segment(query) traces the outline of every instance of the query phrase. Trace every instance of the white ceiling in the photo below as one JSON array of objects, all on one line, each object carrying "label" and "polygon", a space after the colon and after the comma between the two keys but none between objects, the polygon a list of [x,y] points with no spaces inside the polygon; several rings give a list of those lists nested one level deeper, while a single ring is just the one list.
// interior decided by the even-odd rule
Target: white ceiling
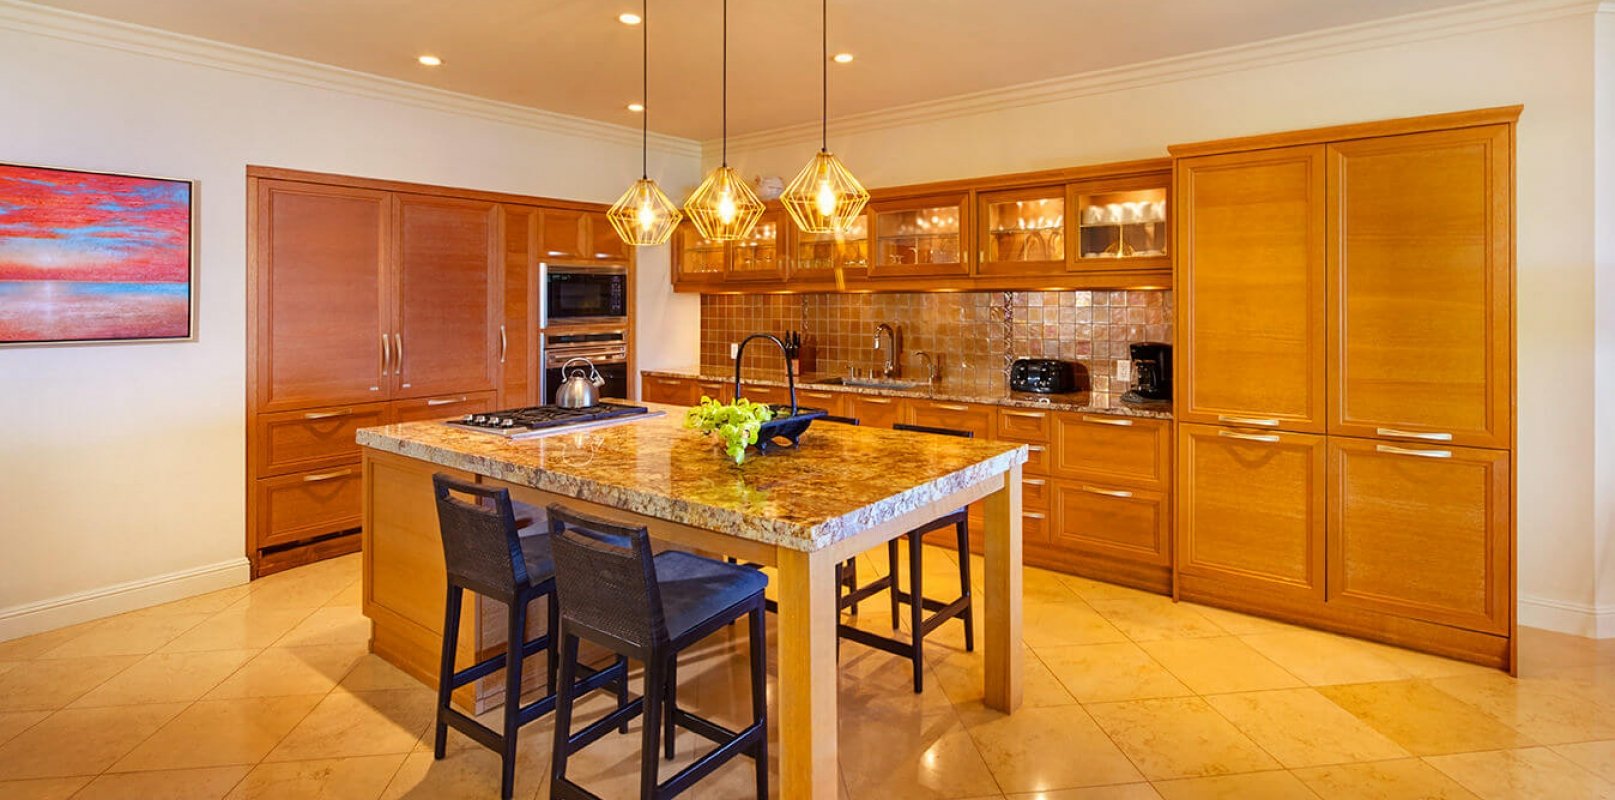
[{"label": "white ceiling", "polygon": [[[640,29],[616,21],[619,12],[639,10],[640,0],[34,0],[45,4],[546,110],[637,127],[639,117],[625,108],[640,95]],[[858,113],[1471,2],[1467,0],[830,0],[830,48],[856,54],[851,65],[831,65],[831,115]],[[754,132],[817,120],[819,112],[820,27],[817,0],[730,0],[730,133]],[[719,0],[651,0],[651,127],[659,132],[706,141],[719,135]],[[432,69],[415,63],[421,53],[439,54],[446,65]]]}]

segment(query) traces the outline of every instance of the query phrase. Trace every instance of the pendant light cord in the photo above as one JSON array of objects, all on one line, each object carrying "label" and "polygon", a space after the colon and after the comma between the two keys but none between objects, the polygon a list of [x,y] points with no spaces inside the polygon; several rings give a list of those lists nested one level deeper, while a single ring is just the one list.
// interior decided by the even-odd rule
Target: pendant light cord
[{"label": "pendant light cord", "polygon": [[821,139],[821,152],[827,152],[828,74],[828,59],[827,10],[828,0],[821,0],[821,34],[822,38],[821,67],[822,78],[821,95],[821,122],[822,126]]},{"label": "pendant light cord", "polygon": [[727,28],[727,14],[728,0],[723,0],[722,7],[722,71],[721,88],[722,144],[722,165],[727,168]]},{"label": "pendant light cord", "polygon": [[648,0],[642,0],[642,102],[642,179],[648,179],[648,110],[649,106],[648,97]]}]

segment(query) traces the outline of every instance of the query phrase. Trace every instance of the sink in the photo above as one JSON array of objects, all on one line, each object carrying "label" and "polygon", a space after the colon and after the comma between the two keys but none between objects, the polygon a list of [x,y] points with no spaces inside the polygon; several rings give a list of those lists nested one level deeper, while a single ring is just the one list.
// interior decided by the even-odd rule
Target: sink
[{"label": "sink", "polygon": [[873,378],[851,378],[838,376],[822,379],[814,382],[829,385],[841,385],[853,387],[899,390],[912,390],[924,387],[928,384],[918,382]]}]

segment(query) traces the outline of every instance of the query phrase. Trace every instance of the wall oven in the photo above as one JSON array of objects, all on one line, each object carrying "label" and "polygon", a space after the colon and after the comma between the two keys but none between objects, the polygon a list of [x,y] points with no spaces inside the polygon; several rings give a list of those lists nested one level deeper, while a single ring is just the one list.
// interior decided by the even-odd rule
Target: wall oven
[{"label": "wall oven", "polygon": [[541,263],[539,267],[539,307],[540,326],[546,328],[553,325],[606,323],[627,325],[627,268],[620,266],[586,265],[558,265]]},{"label": "wall oven", "polygon": [[562,368],[572,358],[583,357],[592,362],[606,383],[599,392],[602,398],[628,399],[628,375],[626,330],[607,331],[570,333],[545,332],[541,337],[542,381],[540,388],[540,402],[547,404],[553,402],[555,391],[562,383]]}]

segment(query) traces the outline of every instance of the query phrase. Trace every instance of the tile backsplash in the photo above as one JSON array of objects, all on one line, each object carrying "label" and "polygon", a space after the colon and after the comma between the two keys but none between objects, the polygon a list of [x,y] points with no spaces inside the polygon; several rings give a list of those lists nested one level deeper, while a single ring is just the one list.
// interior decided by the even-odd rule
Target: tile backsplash
[{"label": "tile backsplash", "polygon": [[[942,376],[950,384],[988,389],[1004,387],[1008,363],[1017,357],[1047,357],[1079,362],[1088,368],[1090,387],[1097,392],[1119,391],[1127,387],[1112,384],[1116,361],[1128,358],[1128,344],[1143,341],[1172,342],[1171,291],[1084,291],[762,295],[704,295],[701,299],[701,367],[726,373],[733,368],[729,346],[751,333],[799,331],[816,345],[816,374],[845,375],[851,366],[863,369],[879,364],[880,355],[873,349],[875,326],[884,321],[901,331],[904,376],[923,380],[926,371],[916,352],[942,354]],[[778,349],[754,343],[747,348],[746,369],[784,370]]]}]

